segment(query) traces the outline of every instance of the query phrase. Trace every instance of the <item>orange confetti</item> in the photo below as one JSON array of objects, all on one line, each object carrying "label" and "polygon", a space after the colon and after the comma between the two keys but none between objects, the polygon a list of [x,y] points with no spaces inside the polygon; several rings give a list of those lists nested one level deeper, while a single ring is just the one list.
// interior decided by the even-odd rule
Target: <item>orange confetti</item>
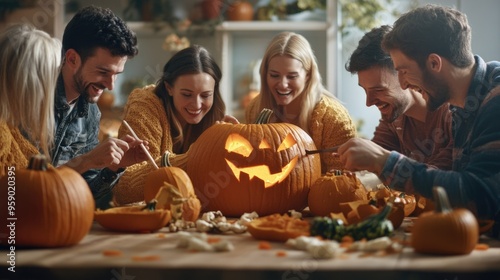
[{"label": "orange confetti", "polygon": [[475,250],[484,251],[489,249],[489,245],[484,243],[479,243],[475,246]]},{"label": "orange confetti", "polygon": [[261,250],[268,250],[272,248],[271,244],[270,243],[265,241],[260,241],[262,242],[259,242],[258,248]]},{"label": "orange confetti", "polygon": [[284,251],[277,251],[276,254],[277,257],[286,257],[287,255],[288,254]]},{"label": "orange confetti", "polygon": [[160,256],[156,255],[149,255],[145,256],[133,256],[132,259],[134,261],[156,261],[160,259]]},{"label": "orange confetti", "polygon": [[221,238],[217,237],[208,237],[207,239],[207,243],[212,244],[220,242]]},{"label": "orange confetti", "polygon": [[354,241],[353,237],[349,236],[350,235],[346,235],[342,237],[341,242],[344,243],[353,243]]},{"label": "orange confetti", "polygon": [[106,256],[114,257],[123,255],[123,252],[121,250],[109,249],[107,250],[102,251],[102,253],[105,257]]}]

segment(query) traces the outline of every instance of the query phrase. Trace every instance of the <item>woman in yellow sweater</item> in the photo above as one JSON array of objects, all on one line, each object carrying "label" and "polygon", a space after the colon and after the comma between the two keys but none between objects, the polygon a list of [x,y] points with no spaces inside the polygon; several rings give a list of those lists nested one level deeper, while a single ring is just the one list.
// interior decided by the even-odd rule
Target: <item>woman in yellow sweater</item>
[{"label": "woman in yellow sweater", "polygon": [[[55,87],[61,61],[61,44],[59,40],[50,37],[50,35],[29,25],[14,25],[5,30],[0,36],[0,170],[0,176],[5,175],[7,167],[26,168],[29,162],[30,157],[41,152],[49,157],[49,149],[53,142],[54,124],[54,117],[53,112]],[[38,146],[31,144],[36,142]]]},{"label": "woman in yellow sweater", "polygon": [[[274,110],[274,119],[270,122],[285,122],[294,124],[300,127],[310,135],[318,149],[337,146],[356,136],[356,129],[345,107],[329,92],[323,87],[315,56],[308,41],[301,35],[291,32],[282,32],[273,38],[264,55],[260,69],[261,83],[261,93],[247,106],[245,115],[247,124],[253,122],[264,107]],[[321,159],[322,173],[334,169],[342,169],[339,159],[330,153],[321,153]]]},{"label": "woman in yellow sweater", "polygon": [[[219,86],[222,75],[220,68],[207,50],[200,46],[194,45],[178,52],[164,65],[162,77],[153,85],[149,85],[139,89],[135,89],[130,95],[124,110],[124,119],[128,122],[139,138],[149,142],[149,151],[158,165],[167,165],[185,167],[186,153],[191,145],[200,135],[204,131],[218,121],[237,123],[236,119],[230,116],[225,116],[225,106],[219,90]],[[149,162],[144,162],[127,168],[127,169],[114,189],[114,201],[117,205],[142,201],[144,198],[144,182],[148,174],[154,168]],[[128,132],[126,127],[122,125],[119,130],[119,138]]]}]

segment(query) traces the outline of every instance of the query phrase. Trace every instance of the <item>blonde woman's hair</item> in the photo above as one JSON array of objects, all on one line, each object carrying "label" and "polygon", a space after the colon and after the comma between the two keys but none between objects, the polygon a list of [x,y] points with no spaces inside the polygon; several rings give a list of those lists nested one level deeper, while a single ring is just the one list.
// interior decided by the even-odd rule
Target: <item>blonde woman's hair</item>
[{"label": "blonde woman's hair", "polygon": [[12,25],[0,35],[0,121],[6,122],[11,127],[19,128],[28,139],[48,157],[50,156],[50,149],[53,143],[54,135],[54,94],[61,61],[61,42],[57,39],[53,38],[45,32],[26,24]]},{"label": "blonde woman's hair", "polygon": [[277,56],[288,56],[301,62],[306,72],[307,78],[305,87],[301,97],[303,106],[298,118],[298,125],[308,133],[308,123],[315,105],[318,103],[322,96],[328,96],[334,98],[332,94],[327,91],[323,86],[321,76],[318,69],[316,58],[310,45],[306,38],[299,34],[291,32],[282,32],[275,36],[270,43],[267,48],[263,58],[260,70],[261,82],[261,92],[259,96],[260,104],[258,112],[265,108],[272,108],[279,120],[284,120],[279,116],[278,106],[274,99],[270,89],[267,84],[267,79],[269,63],[271,59]]}]

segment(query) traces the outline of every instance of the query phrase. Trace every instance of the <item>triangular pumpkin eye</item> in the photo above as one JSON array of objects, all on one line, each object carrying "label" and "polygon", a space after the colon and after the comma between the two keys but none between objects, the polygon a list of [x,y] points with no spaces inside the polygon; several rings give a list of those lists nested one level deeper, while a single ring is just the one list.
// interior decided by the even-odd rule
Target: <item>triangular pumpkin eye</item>
[{"label": "triangular pumpkin eye", "polygon": [[251,154],[253,150],[252,146],[249,141],[240,135],[236,133],[231,133],[228,137],[226,141],[225,149],[229,152],[233,152],[241,155],[245,157],[247,157]]},{"label": "triangular pumpkin eye", "polygon": [[282,142],[277,150],[277,152],[279,152],[283,150],[285,150],[291,147],[297,143],[294,137],[289,133]]},{"label": "triangular pumpkin eye", "polygon": [[259,149],[270,149],[271,147],[267,140],[264,138],[259,145]]}]

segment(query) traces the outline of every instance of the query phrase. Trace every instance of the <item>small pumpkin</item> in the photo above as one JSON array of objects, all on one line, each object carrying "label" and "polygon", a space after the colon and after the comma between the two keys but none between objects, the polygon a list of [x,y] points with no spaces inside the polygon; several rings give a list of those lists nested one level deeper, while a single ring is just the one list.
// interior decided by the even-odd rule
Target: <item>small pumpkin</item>
[{"label": "small pumpkin", "polygon": [[[182,209],[183,210],[182,217],[185,221],[195,221],[198,219],[201,209],[201,204],[195,193],[191,180],[185,171],[177,167],[162,167],[149,173],[146,178],[144,190],[144,200],[148,202],[155,198],[159,191],[165,184],[165,182],[174,186],[180,193],[182,197],[187,199],[184,203]],[[165,205],[164,209],[170,209],[170,205]]]},{"label": "small pumpkin", "polygon": [[253,18],[254,10],[252,4],[247,1],[239,0],[237,0],[230,5],[227,11],[227,19],[230,21],[251,21]]},{"label": "small pumpkin", "polygon": [[452,209],[449,203],[447,195],[443,187],[434,187],[433,191],[436,208],[435,212],[426,212],[420,215],[414,223],[412,230],[411,245],[417,253],[445,255],[456,255],[469,254],[476,246],[479,235],[479,230],[478,223],[474,215],[468,210],[464,208]]},{"label": "small pumpkin", "polygon": [[[89,186],[82,176],[71,168],[65,167],[54,168],[48,165],[45,156],[38,155],[31,158],[27,169],[12,170],[0,179],[0,186],[5,186],[5,195],[1,195],[4,207],[10,206],[8,211],[4,210],[0,211],[0,220],[13,224],[14,230],[10,228],[10,234],[4,235],[0,233],[0,244],[8,244],[9,236],[15,235],[15,246],[42,247],[61,247],[74,245],[80,242],[89,231],[92,225],[95,205]],[[16,218],[16,220],[10,221],[6,218]],[[8,217],[7,212],[13,213]]]},{"label": "small pumpkin", "polygon": [[236,124],[222,123],[213,125],[202,133],[195,143],[191,144],[186,170],[202,203],[204,211],[221,211],[225,216],[238,217],[243,214],[255,211],[261,216],[277,213],[285,213],[290,210],[302,211],[307,205],[307,197],[310,187],[316,179],[320,177],[321,167],[319,155],[305,155],[305,149],[315,149],[314,143],[310,136],[299,127],[288,123],[268,123],[271,111],[264,111],[255,124]]},{"label": "small pumpkin", "polygon": [[344,203],[367,199],[367,193],[365,188],[354,173],[343,173],[338,171],[333,173],[329,172],[315,181],[309,192],[308,199],[309,208],[312,213],[317,216],[328,216],[332,213],[337,213],[342,212],[347,216],[348,212],[343,210],[341,204]]}]

